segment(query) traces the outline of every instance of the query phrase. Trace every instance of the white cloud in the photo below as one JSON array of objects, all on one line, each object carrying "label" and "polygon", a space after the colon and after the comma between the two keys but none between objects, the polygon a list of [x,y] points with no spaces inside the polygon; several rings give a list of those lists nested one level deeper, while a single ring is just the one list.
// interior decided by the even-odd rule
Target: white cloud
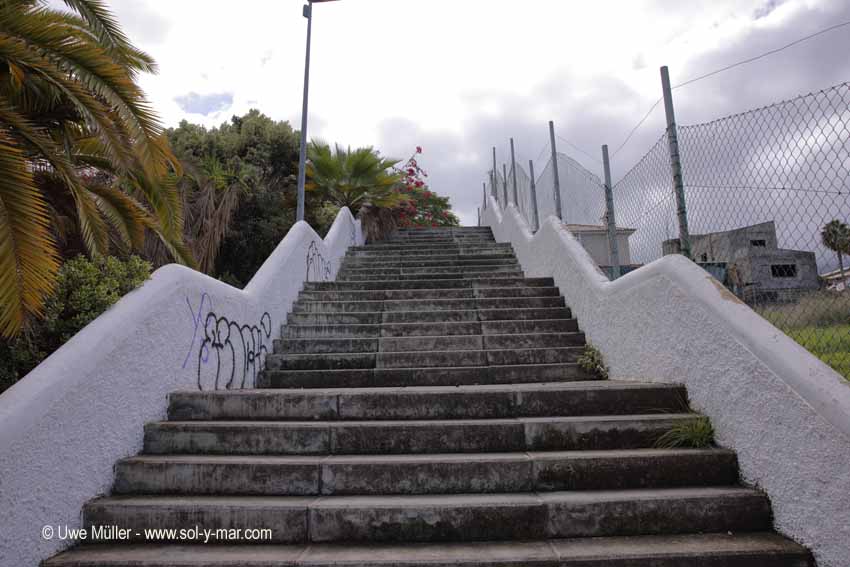
[{"label": "white cloud", "polygon": [[[450,196],[465,223],[474,223],[483,173],[488,167],[490,145],[506,146],[508,136],[515,136],[522,159],[535,158],[546,139],[546,121],[555,119],[560,135],[596,153],[600,144],[616,145],[659,95],[658,66],[669,64],[674,83],[730,62],[736,57],[752,55],[837,21],[844,9],[841,0],[722,0],[698,3],[662,0],[571,2],[559,0],[494,1],[490,0],[343,0],[315,6],[310,106],[310,135],[351,145],[376,145],[386,154],[403,157],[417,144],[425,146],[422,164],[432,169],[434,190]],[[255,106],[274,118],[300,123],[306,21],[302,17],[300,0],[187,1],[161,0],[112,0],[113,7],[133,40],[157,59],[161,74],[143,79],[143,85],[167,125],[175,125],[182,119],[213,125]],[[800,46],[768,63],[727,75],[742,84],[730,93],[726,82],[703,83],[676,92],[680,117],[717,117],[751,100],[761,103],[829,85],[828,81],[848,70],[846,61],[817,65],[805,58],[821,57],[817,48]],[[191,93],[233,93],[231,107],[207,114],[190,114],[175,101]],[[620,157],[624,168],[657,136],[658,111],[646,128]],[[829,46],[838,38],[826,35],[814,41]],[[765,81],[765,72],[780,73]]]}]

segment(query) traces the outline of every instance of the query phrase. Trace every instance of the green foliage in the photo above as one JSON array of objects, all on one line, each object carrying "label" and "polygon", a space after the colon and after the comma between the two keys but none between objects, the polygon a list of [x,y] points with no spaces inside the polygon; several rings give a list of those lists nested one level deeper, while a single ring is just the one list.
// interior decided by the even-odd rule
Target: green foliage
[{"label": "green foliage", "polygon": [[4,389],[19,379],[127,293],[141,284],[150,276],[152,266],[134,255],[123,261],[115,257],[100,258],[92,261],[82,255],[64,263],[59,272],[56,289],[46,302],[44,319],[35,322],[18,337],[0,341],[0,388]]},{"label": "green foliage", "polygon": [[710,420],[704,416],[700,416],[692,420],[689,420],[674,426],[657,439],[655,445],[658,448],[706,448],[714,445],[714,431]]},{"label": "green foliage", "polygon": [[396,212],[397,222],[400,227],[430,227],[459,226],[459,218],[452,213],[448,197],[442,197],[438,195],[429,188],[426,181],[428,175],[420,166],[415,156],[422,153],[422,148],[417,146],[416,151],[398,171],[402,178],[400,190],[407,199],[407,202],[400,206]]},{"label": "green foliage", "polygon": [[[18,335],[30,319],[44,315],[44,302],[55,286],[60,262],[60,245],[69,235],[79,239],[88,255],[108,255],[117,241],[125,248],[140,249],[148,232],[157,236],[175,260],[194,266],[194,261],[181,241],[182,211],[174,186],[179,170],[156,115],[137,82],[139,73],[155,72],[155,62],[129,42],[103,0],[65,0],[65,10],[43,0],[7,0],[0,2],[0,216],[0,334],[6,337]],[[87,177],[103,175],[103,183],[88,184]],[[57,208],[57,202],[71,205]]]},{"label": "green foliage", "polygon": [[306,171],[309,182],[305,189],[317,194],[318,198],[338,207],[347,207],[361,219],[367,240],[381,240],[397,227],[393,210],[407,201],[398,188],[401,176],[393,170],[398,161],[384,158],[372,148],[345,149],[337,144],[332,151],[329,145],[319,142],[312,142],[308,149],[309,160]]},{"label": "green foliage", "polygon": [[[212,129],[182,121],[178,128],[167,131],[176,153],[185,165],[186,177],[181,186],[186,207],[185,238],[192,248],[203,271],[233,285],[244,286],[284,237],[294,223],[299,138],[287,121],[278,122],[253,109],[246,114]],[[307,199],[306,220],[318,230],[323,230],[324,216],[316,214],[325,203]],[[154,260],[161,259],[161,255],[151,255]]]},{"label": "green foliage", "polygon": [[608,369],[604,362],[603,356],[600,351],[590,344],[586,344],[583,353],[578,357],[577,362],[582,369],[596,376],[600,379],[608,379]]}]

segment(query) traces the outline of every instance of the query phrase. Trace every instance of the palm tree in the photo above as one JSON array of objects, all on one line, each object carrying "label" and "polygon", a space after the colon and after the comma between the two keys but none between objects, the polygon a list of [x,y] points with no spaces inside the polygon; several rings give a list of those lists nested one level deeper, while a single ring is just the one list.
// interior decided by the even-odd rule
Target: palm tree
[{"label": "palm tree", "polygon": [[[44,0],[0,0],[0,335],[11,336],[19,332],[29,316],[38,315],[55,282],[60,260],[56,241],[64,237],[62,228],[77,230],[87,252],[93,256],[108,254],[111,239],[139,249],[148,230],[157,234],[176,261],[193,265],[191,254],[182,241],[182,207],[176,184],[181,169],[168,144],[159,121],[135,81],[139,72],[156,72],[155,63],[148,55],[133,47],[101,0],[64,0],[70,11],[51,9]],[[72,224],[56,222],[61,216],[52,203],[63,201],[74,203]],[[86,178],[100,173],[109,183],[85,183]]]},{"label": "palm tree", "polygon": [[843,254],[850,252],[850,228],[847,224],[837,220],[832,220],[823,227],[821,234],[822,243],[828,248],[836,253],[838,258],[841,281],[846,286],[843,262]]},{"label": "palm tree", "polygon": [[359,148],[355,150],[344,149],[336,144],[333,150],[325,143],[313,141],[308,148],[309,162],[305,173],[309,181],[305,189],[320,191],[325,199],[338,207],[349,207],[354,215],[360,215],[367,237],[371,240],[381,239],[395,227],[393,210],[408,199],[399,191],[401,176],[392,170],[399,161],[383,158],[371,147]]}]

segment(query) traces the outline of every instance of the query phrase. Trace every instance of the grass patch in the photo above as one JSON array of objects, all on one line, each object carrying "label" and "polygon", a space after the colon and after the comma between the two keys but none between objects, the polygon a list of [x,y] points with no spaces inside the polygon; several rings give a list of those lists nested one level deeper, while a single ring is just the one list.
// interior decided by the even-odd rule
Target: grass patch
[{"label": "grass patch", "polygon": [[755,311],[850,381],[850,292],[819,291],[803,296],[798,302],[785,304],[759,305],[754,306]]},{"label": "grass patch", "polygon": [[658,438],[655,445],[658,448],[670,449],[675,448],[704,448],[714,446],[714,432],[713,427],[709,419],[705,416],[701,416],[696,419],[678,424],[673,427]]}]

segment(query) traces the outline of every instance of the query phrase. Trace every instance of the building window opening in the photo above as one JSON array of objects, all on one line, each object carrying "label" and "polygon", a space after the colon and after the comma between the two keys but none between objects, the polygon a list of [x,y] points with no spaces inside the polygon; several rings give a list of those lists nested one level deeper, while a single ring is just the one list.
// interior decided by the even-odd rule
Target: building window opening
[{"label": "building window opening", "polygon": [[766,247],[766,240],[762,239],[754,239],[756,240],[751,240],[750,243],[752,247]]},{"label": "building window opening", "polygon": [[771,265],[771,273],[774,278],[793,278],[797,277],[797,266],[794,264],[780,264],[776,265]]}]

